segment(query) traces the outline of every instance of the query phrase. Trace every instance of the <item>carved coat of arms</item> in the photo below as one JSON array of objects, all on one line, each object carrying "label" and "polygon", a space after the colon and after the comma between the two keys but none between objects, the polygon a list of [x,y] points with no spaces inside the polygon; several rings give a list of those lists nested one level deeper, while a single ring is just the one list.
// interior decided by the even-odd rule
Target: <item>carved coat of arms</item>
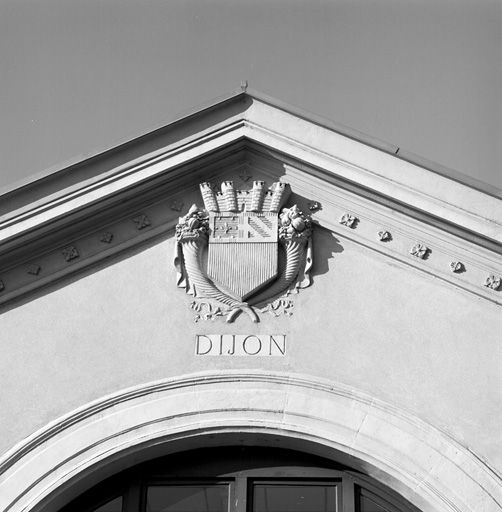
[{"label": "carved coat of arms", "polygon": [[[197,299],[205,301],[211,311],[211,316],[226,316],[227,322],[232,322],[240,312],[245,311],[255,322],[259,321],[257,312],[293,288],[303,288],[310,285],[310,269],[312,265],[311,222],[296,206],[284,207],[290,194],[289,185],[275,182],[269,190],[262,181],[254,181],[252,190],[236,190],[230,180],[222,183],[220,191],[215,191],[209,183],[202,183],[200,187],[205,209],[193,205],[185,216],[180,218],[176,230],[176,246],[175,265],[179,274],[178,284]],[[202,307],[194,302],[192,306],[196,309]]]}]

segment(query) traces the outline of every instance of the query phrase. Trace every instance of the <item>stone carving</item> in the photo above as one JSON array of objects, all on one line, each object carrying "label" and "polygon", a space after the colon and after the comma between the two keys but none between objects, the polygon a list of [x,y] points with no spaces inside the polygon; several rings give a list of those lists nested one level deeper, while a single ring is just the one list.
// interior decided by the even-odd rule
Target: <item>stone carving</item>
[{"label": "stone carving", "polygon": [[252,177],[247,168],[244,168],[239,175],[239,177],[242,181],[243,183],[247,183],[251,178]]},{"label": "stone carving", "polygon": [[27,274],[28,272],[28,274],[37,276],[40,272],[41,270],[41,266],[37,264],[32,264],[28,266]]},{"label": "stone carving", "polygon": [[286,352],[286,334],[265,335],[249,334],[195,334],[195,354],[198,356],[215,356],[219,357],[238,356],[249,356],[253,357],[260,356],[270,357],[277,356],[284,356]]},{"label": "stone carving", "polygon": [[69,262],[79,257],[80,256],[78,250],[75,246],[68,246],[62,250],[62,254],[65,260],[65,261]]},{"label": "stone carving", "polygon": [[113,234],[110,232],[105,232],[101,235],[100,240],[101,242],[106,243],[108,244],[112,242],[113,238]]},{"label": "stone carving", "polygon": [[282,315],[292,316],[294,304],[292,299],[286,298],[279,298],[269,304],[265,307],[261,309],[261,312],[270,314],[275,317],[278,317]]},{"label": "stone carving", "polygon": [[173,210],[179,212],[181,211],[184,205],[185,204],[181,201],[176,200],[172,202],[170,207],[172,211]]},{"label": "stone carving", "polygon": [[385,230],[380,230],[382,231],[378,231],[378,236],[380,241],[385,242],[392,240],[392,236],[390,232]]},{"label": "stone carving", "polygon": [[452,261],[450,264],[450,268],[452,272],[457,273],[459,273],[466,269],[463,263],[458,261]]},{"label": "stone carving", "polygon": [[427,256],[430,251],[428,247],[421,243],[416,243],[410,250],[410,254],[418,258],[423,259]]},{"label": "stone carving", "polygon": [[263,181],[254,181],[251,190],[236,190],[232,181],[222,182],[221,191],[215,191],[208,182],[200,185],[205,210],[193,205],[185,216],[180,218],[176,230],[176,243],[175,265],[178,272],[178,284],[197,299],[192,306],[199,314],[198,320],[202,318],[212,319],[217,316],[226,316],[227,322],[231,322],[242,312],[246,312],[255,323],[259,321],[258,313],[290,288],[305,288],[311,284],[310,273],[312,265],[311,221],[294,205],[288,208],[284,207],[290,193],[289,185],[276,183],[268,190]]},{"label": "stone carving", "polygon": [[224,316],[224,311],[218,306],[214,306],[209,302],[192,301],[190,306],[197,314],[194,319],[196,323],[202,320],[214,320],[218,317]]},{"label": "stone carving", "polygon": [[351,214],[347,213],[346,213],[340,218],[339,223],[346,226],[350,228],[355,228],[358,222],[358,218]]},{"label": "stone carving", "polygon": [[134,223],[135,223],[138,230],[140,230],[151,225],[151,223],[149,219],[146,215],[142,214],[137,216],[132,219]]},{"label": "stone carving", "polygon": [[502,278],[494,275],[489,275],[486,280],[485,282],[485,286],[493,290],[499,290],[502,284]]}]

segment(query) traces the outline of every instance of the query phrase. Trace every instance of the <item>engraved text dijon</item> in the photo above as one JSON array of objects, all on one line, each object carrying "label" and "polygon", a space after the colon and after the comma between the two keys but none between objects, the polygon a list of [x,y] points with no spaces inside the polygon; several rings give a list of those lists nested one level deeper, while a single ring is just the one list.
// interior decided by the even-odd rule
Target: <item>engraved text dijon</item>
[{"label": "engraved text dijon", "polygon": [[197,334],[195,337],[195,354],[199,356],[285,356],[286,351],[286,337],[284,334],[270,335],[262,335],[222,334]]}]

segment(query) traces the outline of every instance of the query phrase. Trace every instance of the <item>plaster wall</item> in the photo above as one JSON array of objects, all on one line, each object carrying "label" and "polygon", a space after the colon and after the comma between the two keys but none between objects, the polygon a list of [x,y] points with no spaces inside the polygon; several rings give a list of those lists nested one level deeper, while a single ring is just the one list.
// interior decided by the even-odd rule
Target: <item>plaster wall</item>
[{"label": "plaster wall", "polygon": [[[12,307],[0,316],[3,356],[0,361],[1,408],[0,453],[56,418],[95,399],[128,387],[164,378],[205,370],[234,369],[256,369],[305,374],[330,379],[398,406],[445,431],[500,471],[502,467],[502,444],[500,436],[502,378],[500,372],[502,352],[498,338],[502,328],[502,315],[495,305],[330,232],[318,229],[314,241],[314,285],[294,296],[293,316],[262,316],[261,324],[253,324],[245,315],[238,318],[234,324],[225,324],[222,319],[195,323],[189,296],[176,287],[171,261],[175,242],[168,236],[55,286]],[[207,357],[194,355],[194,335],[201,334],[287,334],[287,351],[285,357]]]}]

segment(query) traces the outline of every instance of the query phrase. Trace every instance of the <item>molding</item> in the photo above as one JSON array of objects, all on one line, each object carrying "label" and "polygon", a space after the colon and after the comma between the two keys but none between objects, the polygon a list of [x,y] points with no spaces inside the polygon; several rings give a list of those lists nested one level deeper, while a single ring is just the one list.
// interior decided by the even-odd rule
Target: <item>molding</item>
[{"label": "molding", "polygon": [[[77,165],[66,173],[61,171],[3,196],[13,208],[0,217],[0,304],[9,302],[65,276],[161,234],[169,233],[185,206],[202,200],[193,191],[199,182],[220,180],[223,175],[238,177],[247,185],[252,173],[260,172],[272,181],[280,180],[291,184],[295,193],[306,200],[298,204],[303,211],[310,211],[315,222],[339,235],[498,304],[502,304],[502,262],[502,200],[398,158],[381,147],[373,147],[335,129],[312,121],[264,98],[242,94],[236,94],[159,130]],[[458,198],[458,204],[450,204],[451,197]]]},{"label": "molding", "polygon": [[[148,152],[146,144],[148,136],[141,138],[145,144],[145,154],[115,168],[95,169],[92,176],[79,182],[66,185],[64,180],[49,187],[45,196],[31,203],[30,194],[19,190],[20,199],[16,200],[16,192],[11,192],[9,200],[25,204],[0,219],[0,242],[5,243],[79,209],[83,209],[160,176],[174,174],[179,166],[243,139],[268,147],[323,170],[326,176],[347,181],[361,190],[370,190],[415,210],[460,227],[492,241],[502,242],[502,216],[499,199],[401,159],[382,150],[366,145],[347,136],[297,116],[247,95],[238,95],[211,109],[206,109],[172,125],[172,135],[168,138],[169,126],[149,136],[165,138],[164,148]],[[459,204],[450,203],[453,197]],[[125,144],[121,150],[128,150]]]},{"label": "molding", "polygon": [[462,239],[457,235],[396,210],[390,204],[381,204],[368,197],[363,197],[352,191],[327,182],[302,162],[295,163],[291,158],[286,164],[278,157],[237,146],[229,155],[214,154],[209,160],[194,162],[179,172],[183,178],[176,182],[156,183],[154,190],[148,190],[94,215],[88,215],[79,221],[69,218],[64,220],[69,226],[62,225],[12,251],[3,255],[3,267],[0,273],[0,304],[7,304],[25,295],[90,266],[160,236],[171,236],[179,217],[185,214],[191,204],[203,205],[198,183],[209,180],[217,182],[233,178],[245,188],[251,187],[252,179],[265,179],[268,186],[279,179],[290,184],[295,195],[290,202],[296,202],[301,210],[310,213],[314,224],[331,231],[338,237],[354,242],[431,276],[496,304],[502,304],[502,262],[499,254],[480,246],[476,241]]},{"label": "molding", "polygon": [[161,156],[148,157],[139,163],[135,163],[123,166],[103,178],[92,181],[81,186],[74,186],[42,201],[18,210],[0,218],[0,243],[4,243],[40,226],[70,214],[76,210],[80,210],[153,178],[169,171],[174,170],[186,162],[234,142],[243,136],[242,129],[244,123],[240,121],[232,125],[217,129],[196,140],[172,147],[163,152]]},{"label": "molding", "polygon": [[273,435],[275,440],[288,439],[290,447],[310,445],[329,458],[333,450],[344,453],[351,458],[354,467],[365,467],[365,472],[392,487],[424,512],[500,512],[502,508],[502,480],[489,466],[446,434],[407,412],[336,382],[299,375],[253,371],[227,371],[216,374],[207,372],[158,381],[128,389],[93,402],[53,422],[20,443],[0,459],[0,508],[5,512],[21,512],[51,510],[50,502],[87,474],[103,470],[111,463],[126,467],[128,458],[150,446],[172,445],[175,452],[177,442],[211,434],[214,442],[232,432],[252,441],[253,436]]},{"label": "molding", "polygon": [[[336,236],[353,241],[414,268],[498,304],[502,304],[502,296],[500,288],[491,288],[486,284],[489,275],[502,276],[502,262],[499,253],[482,247],[475,241],[460,238],[456,233],[452,233],[395,210],[391,205],[378,203],[371,198],[362,197],[352,191],[325,182],[322,176],[315,176],[303,163],[295,166],[292,161],[282,165],[286,174],[281,178],[290,184],[295,193],[303,197],[297,202],[302,211],[308,211],[310,205],[314,199],[318,206],[311,212],[314,223],[333,232]],[[274,166],[268,158],[253,152],[250,156],[250,166],[271,179],[276,179]],[[419,258],[413,255],[412,250],[417,244],[428,249]],[[452,260],[462,263],[462,268],[454,272],[450,271]],[[386,234],[383,241],[379,233]]]}]

